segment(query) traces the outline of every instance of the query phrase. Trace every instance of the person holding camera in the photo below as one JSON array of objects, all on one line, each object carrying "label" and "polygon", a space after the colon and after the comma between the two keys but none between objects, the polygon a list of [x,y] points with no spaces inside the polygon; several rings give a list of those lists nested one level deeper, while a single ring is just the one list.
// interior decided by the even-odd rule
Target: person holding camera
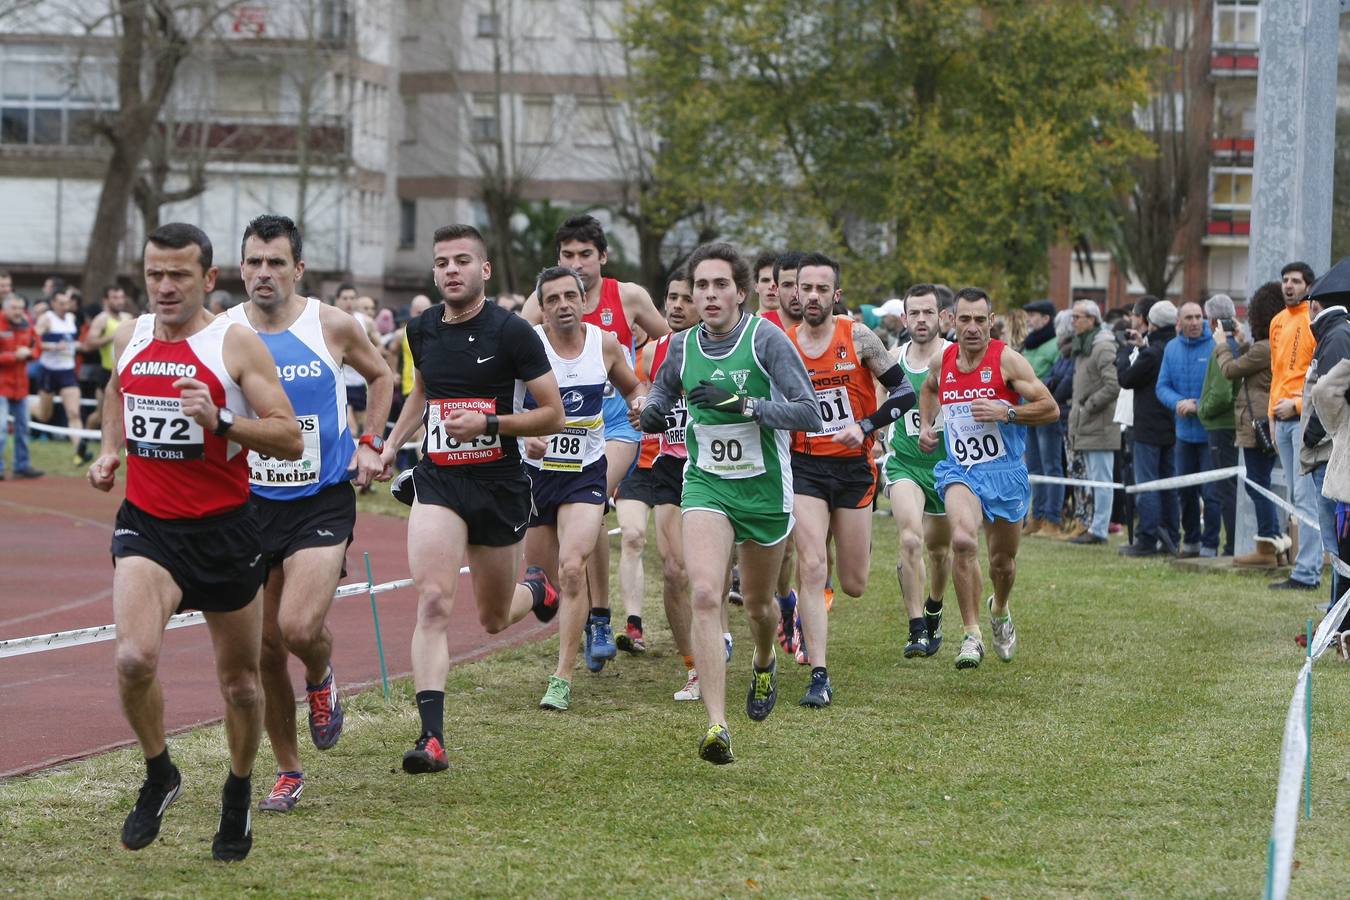
[{"label": "person holding camera", "polygon": [[[1234,404],[1235,384],[1220,371],[1216,353],[1211,352],[1206,366],[1197,416],[1208,437],[1209,467],[1214,470],[1237,466],[1238,455],[1235,439],[1236,422]],[[1214,482],[1209,485],[1218,505],[1223,525],[1224,537],[1217,556],[1233,557],[1236,516],[1237,484],[1235,476]],[[1228,294],[1216,294],[1204,303],[1204,314],[1210,325],[1216,347],[1218,342],[1217,333],[1220,328],[1231,334],[1235,329],[1235,304]]]}]

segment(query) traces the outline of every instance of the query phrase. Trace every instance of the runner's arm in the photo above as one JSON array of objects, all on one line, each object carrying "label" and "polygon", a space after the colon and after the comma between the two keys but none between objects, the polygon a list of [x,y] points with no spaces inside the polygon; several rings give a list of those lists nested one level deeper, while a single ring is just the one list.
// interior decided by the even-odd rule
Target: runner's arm
[{"label": "runner's arm", "polygon": [[518,314],[527,322],[531,325],[537,325],[542,323],[542,315],[538,299],[536,293],[532,292],[522,306]]},{"label": "runner's arm", "polygon": [[669,325],[654,304],[649,294],[642,286],[631,283],[620,283],[621,300],[625,314],[630,322],[641,327],[651,341],[671,332]]},{"label": "runner's arm", "polygon": [[[392,402],[394,377],[381,353],[352,318],[331,307],[321,306],[320,311],[325,329],[331,328],[342,351],[340,359],[354,368],[367,381],[367,410],[366,421],[372,434],[382,436]],[[382,453],[365,444],[358,444],[350,465],[357,470],[356,481],[359,486],[364,486],[383,472]]]},{"label": "runner's arm", "polygon": [[117,332],[105,334],[108,313],[104,311],[99,313],[91,322],[86,333],[86,338],[81,344],[81,352],[89,352],[99,349],[111,341]]},{"label": "runner's arm", "polygon": [[784,400],[758,399],[754,401],[753,418],[765,427],[791,431],[818,432],[823,426],[815,391],[800,355],[791,340],[780,328],[755,328],[754,336],[754,350],[760,364],[768,374],[772,385],[782,396]]},{"label": "runner's arm", "polygon": [[609,332],[602,332],[602,350],[607,371],[608,380],[629,403],[638,402],[645,403],[645,394],[640,391],[640,382],[633,369],[628,363],[625,355],[615,336]]},{"label": "runner's arm", "polygon": [[[1021,354],[1006,348],[1002,355],[1002,373],[1007,384],[1023,398],[1023,404],[1017,408],[1016,423],[1020,425],[1042,425],[1057,421],[1060,413],[1058,405],[1043,382],[1037,377],[1031,364]],[[936,392],[936,381],[932,377],[924,382],[925,398],[928,393],[928,385],[932,380]]]},{"label": "runner's arm", "polygon": [[928,374],[923,383],[919,399],[920,413],[921,441],[922,446],[922,433],[926,432],[931,436],[936,419],[940,409],[939,385],[941,374],[942,355],[938,354],[931,360]]},{"label": "runner's arm", "polygon": [[[237,417],[227,434],[229,440],[250,450],[287,460],[299,460],[305,449],[294,410],[279,380],[274,359],[259,336],[246,326],[236,324],[229,326],[222,345],[226,368],[239,386],[256,418]],[[219,424],[219,410],[208,395],[196,410],[188,395],[206,387],[193,379],[179,379],[173,384],[183,398],[184,413],[193,417],[207,430],[213,430]]]},{"label": "runner's arm", "polygon": [[[104,492],[110,491],[115,482],[115,472],[121,462],[121,451],[124,445],[123,401],[118,372],[115,365],[104,391],[101,431],[102,435],[100,455],[91,465],[87,473],[91,485]],[[134,320],[123,321],[114,335],[114,360],[120,359],[134,332]]]},{"label": "runner's arm", "polygon": [[500,434],[507,436],[526,437],[539,437],[555,434],[563,428],[565,421],[563,406],[555,375],[551,369],[537,377],[524,382],[537,405],[535,409],[498,417],[498,427]]},{"label": "runner's arm", "polygon": [[918,399],[900,364],[894,360],[878,336],[872,330],[857,322],[853,328],[853,340],[859,356],[888,392],[888,397],[878,408],[859,422],[863,434],[867,435],[892,423],[915,406]]},{"label": "runner's arm", "polygon": [[666,356],[655,378],[651,383],[647,393],[641,416],[641,428],[646,433],[652,434],[664,432],[666,426],[665,417],[683,391],[679,373],[682,369],[684,341],[678,338],[670,340]]},{"label": "runner's arm", "polygon": [[386,472],[390,470],[402,445],[422,426],[422,417],[425,405],[425,390],[420,369],[414,368],[413,388],[406,397],[399,416],[386,441],[381,457]]}]

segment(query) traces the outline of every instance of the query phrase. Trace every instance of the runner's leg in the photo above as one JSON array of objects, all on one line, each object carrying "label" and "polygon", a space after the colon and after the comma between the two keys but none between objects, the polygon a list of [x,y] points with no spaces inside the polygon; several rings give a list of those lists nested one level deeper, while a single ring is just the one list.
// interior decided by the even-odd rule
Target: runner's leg
[{"label": "runner's leg", "polygon": [[217,675],[226,706],[225,727],[231,758],[231,772],[240,779],[251,776],[262,730],[263,701],[259,681],[259,663],[263,610],[261,588],[251,603],[239,610],[228,612],[206,612],[205,617],[215,650]]},{"label": "runner's leg", "polygon": [[[797,551],[798,599],[797,607],[809,661],[813,667],[826,667],[828,622],[825,606],[824,590],[828,574],[828,555],[827,540],[830,518],[830,512],[826,501],[817,497],[796,494],[793,507],[795,522],[791,539]],[[744,590],[746,564],[742,562],[742,582]]]},{"label": "runner's leg", "polygon": [[148,558],[131,556],[116,559],[113,590],[114,620],[116,631],[115,662],[119,694],[124,712],[147,759],[159,756],[165,749],[162,687],[156,675],[165,626],[181,600],[181,592],[168,571]]},{"label": "runner's leg", "polygon": [[[464,558],[467,539],[467,526],[461,517],[449,508],[414,501],[409,518],[408,531],[409,565],[418,595],[417,617],[412,640],[411,651],[415,690],[443,692],[449,667],[447,640],[449,620],[460,580],[459,570]],[[482,595],[476,590],[481,610]]]},{"label": "runner's leg", "polygon": [[978,498],[965,484],[953,483],[945,491],[945,506],[952,534],[951,544],[954,557],[954,578],[960,611],[966,633],[980,634],[980,605],[983,586],[978,555],[980,526],[982,521],[982,508]]},{"label": "runner's leg", "polygon": [[621,533],[621,553],[619,565],[619,582],[625,615],[642,617],[645,576],[643,555],[645,548],[649,508],[639,500],[619,499],[616,504],[616,514]]},{"label": "runner's leg", "polygon": [[924,556],[925,518],[923,514],[924,496],[921,488],[912,481],[902,480],[892,484],[890,488],[891,512],[897,528],[899,547],[899,559],[897,574],[907,619],[922,619],[925,584],[927,580]]},{"label": "runner's leg", "polygon": [[[725,655],[721,627],[721,609],[725,601],[724,586],[725,573],[734,539],[733,527],[725,515],[707,510],[691,510],[683,514],[682,528],[692,599],[691,641],[696,667],[700,675],[702,695],[710,724],[726,724],[725,701]],[[741,559],[743,591],[746,586],[746,555],[743,551]],[[763,656],[765,666],[773,654],[760,654],[757,646],[756,658]]]}]

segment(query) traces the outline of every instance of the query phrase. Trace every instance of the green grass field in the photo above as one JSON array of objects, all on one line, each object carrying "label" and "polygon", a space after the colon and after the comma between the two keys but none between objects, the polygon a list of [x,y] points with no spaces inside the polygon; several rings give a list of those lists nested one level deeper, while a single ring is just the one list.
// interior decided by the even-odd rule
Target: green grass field
[{"label": "green grass field", "polygon": [[[226,867],[211,862],[209,848],[226,761],[222,732],[216,727],[171,739],[187,787],[156,843],[135,855],[120,848],[117,835],[144,771],[136,751],[125,751],[0,785],[0,889],[23,895],[235,896],[245,892],[308,895],[582,896],[600,894],[666,896],[1256,896],[1263,888],[1282,727],[1300,657],[1291,637],[1311,612],[1312,599],[1268,592],[1260,578],[1179,573],[1161,561],[1124,561],[1110,548],[1073,547],[1035,538],[1024,543],[1013,607],[1022,644],[1016,661],[959,673],[952,667],[957,621],[949,588],[948,642],[933,660],[902,659],[903,625],[895,599],[893,522],[877,517],[871,587],[860,601],[841,597],[831,618],[831,671],[837,703],[823,712],[796,707],[807,672],[780,658],[780,705],[763,724],[743,716],[749,646],[742,612],[733,610],[736,651],[730,682],[735,765],[713,768],[694,754],[704,721],[701,705],[671,701],[684,673],[660,623],[659,600],[647,603],[653,653],[619,660],[596,677],[578,668],[571,712],[545,713],[536,708],[557,648],[553,639],[452,670],[446,691],[450,773],[410,778],[398,766],[418,727],[409,684],[399,682],[390,703],[377,690],[348,699],[347,731],[333,752],[305,751],[309,785],[295,813],[255,817],[256,845],[247,863]],[[1293,896],[1338,896],[1343,873],[1350,745],[1336,712],[1350,701],[1345,669],[1328,660],[1315,668],[1313,817],[1299,829]],[[270,788],[271,754],[264,745],[255,779],[255,796]],[[659,570],[653,550],[647,558],[650,588]]]}]

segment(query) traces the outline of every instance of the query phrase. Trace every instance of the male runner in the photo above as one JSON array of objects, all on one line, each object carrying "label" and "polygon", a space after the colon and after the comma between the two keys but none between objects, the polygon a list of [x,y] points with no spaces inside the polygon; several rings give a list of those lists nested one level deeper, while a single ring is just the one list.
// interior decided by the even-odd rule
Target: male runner
[{"label": "male runner", "polygon": [[99,365],[96,373],[95,408],[85,421],[84,427],[97,430],[101,425],[101,412],[105,388],[115,364],[113,357],[113,337],[123,321],[134,318],[127,310],[128,299],[123,288],[114,284],[103,288],[102,309],[91,322],[82,345],[85,351],[97,351],[99,355]]},{"label": "male runner", "polygon": [[[794,565],[793,542],[789,541],[785,546],[774,594],[780,609],[780,622],[777,628],[778,641],[786,653],[795,654],[803,664],[807,661],[802,645],[801,628],[797,613],[798,594],[791,586]],[[797,288],[797,267],[803,254],[798,251],[787,251],[773,260],[772,271],[775,297],[778,304],[777,325],[785,331],[799,325],[802,320],[801,300]]]},{"label": "male runner", "polygon": [[784,327],[779,312],[779,303],[774,273],[774,268],[778,255],[771,252],[762,252],[757,258],[754,265],[755,281],[754,286],[758,315],[780,328]]},{"label": "male runner", "polygon": [[[563,428],[546,438],[528,437],[521,442],[534,501],[526,541],[526,559],[532,568],[541,568],[559,587],[560,643],[557,669],[550,680],[540,708],[568,710],[577,649],[587,619],[596,615],[587,605],[586,564],[602,530],[606,504],[604,444],[603,395],[609,383],[638,410],[646,397],[638,394],[639,382],[614,335],[582,321],[581,308],[586,290],[577,272],[559,265],[544,270],[538,277],[535,293],[543,314],[544,324],[535,326],[561,390],[565,419]],[[523,401],[526,411],[537,405],[528,391]]]},{"label": "male runner", "polygon": [[787,335],[743,309],[750,286],[749,266],[729,244],[716,243],[699,247],[688,261],[702,324],[672,342],[640,418],[645,433],[665,432],[674,403],[683,393],[689,406],[688,456],[682,498],[685,557],[693,594],[692,643],[709,724],[699,746],[699,756],[718,765],[734,761],[725,708],[725,652],[720,627],[731,546],[739,545],[744,602],[755,644],[746,713],[755,721],[768,717],[777,699],[774,630],[779,616],[771,589],[792,524],[792,476],[786,430],[819,431],[822,425],[810,379]]},{"label": "male runner", "polygon": [[955,663],[957,668],[977,668],[985,655],[979,620],[979,600],[983,588],[978,557],[979,525],[983,519],[994,591],[987,601],[995,651],[1005,663],[1013,658],[1017,641],[1008,606],[1015,575],[1015,558],[1030,498],[1030,485],[1024,459],[1025,426],[1045,424],[1058,418],[1058,406],[1027,360],[1001,341],[991,340],[992,304],[986,292],[977,288],[966,288],[956,293],[954,321],[959,341],[934,360],[922,387],[920,449],[928,453],[938,446],[934,423],[940,407],[945,422],[947,457],[934,468],[935,486],[944,501],[952,533],[957,595],[965,632]]},{"label": "male runner", "polygon": [[224,862],[243,859],[252,848],[250,778],[261,732],[262,706],[258,678],[262,611],[263,547],[249,495],[247,449],[286,459],[298,459],[304,451],[300,430],[265,345],[253,332],[205,311],[205,301],[217,278],[209,238],[192,224],[171,223],[152,231],[144,248],[144,273],[153,312],[121,325],[114,339],[115,370],[107,385],[101,453],[87,472],[92,486],[106,492],[113,487],[123,445],[127,450],[127,494],[117,514],[111,549],[115,567],[113,593],[118,688],[123,708],[146,758],[147,777],[122,829],[122,844],[132,850],[144,848],[158,835],[164,812],[183,790],[180,772],[171,761],[164,734],[162,689],[156,674],[164,628],[172,614],[187,608],[203,610],[215,650],[217,675],[226,706],[225,723],[231,763],[222,798],[222,815],[212,845],[213,857]]},{"label": "male runner", "polygon": [[228,310],[226,316],[257,331],[275,362],[276,370],[299,423],[306,451],[298,461],[283,460],[255,452],[249,454],[250,483],[264,545],[265,581],[261,672],[266,701],[264,721],[277,764],[277,781],[259,809],[286,813],[294,808],[305,786],[297,742],[295,695],[287,665],[290,654],[304,663],[311,740],[319,750],[335,746],[345,721],[331,664],[332,639],[325,622],[352,537],[356,513],[350,470],[359,486],[382,474],[380,434],[364,434],[356,444],[349,430],[341,366],[349,362],[369,383],[370,410],[383,423],[392,397],[393,376],[354,318],[296,291],[305,270],[301,236],[292,219],[267,214],[256,218],[244,230],[241,248],[241,276],[249,300]]},{"label": "male runner", "polygon": [[[832,534],[836,541],[839,585],[849,596],[860,597],[866,588],[870,567],[872,503],[878,477],[871,453],[874,433],[915,407],[917,400],[913,387],[874,331],[846,316],[837,316],[831,311],[840,295],[838,264],[823,254],[807,253],[799,260],[796,285],[805,321],[787,332],[809,372],[823,425],[817,432],[792,434],[792,469],[794,525],[792,538],[797,552],[799,597],[797,607],[811,670],[809,686],[798,705],[820,708],[831,704],[833,693],[826,662],[828,627],[825,593],[829,567],[828,542]],[[878,409],[874,377],[891,393],[883,406]]]},{"label": "male runner", "polygon": [[[669,332],[668,327],[643,286],[602,277],[602,268],[607,262],[608,243],[600,222],[588,214],[567,219],[555,232],[559,265],[577,270],[586,288],[583,321],[615,334],[631,365],[634,357],[633,325],[640,326],[652,341]],[[609,538],[602,528],[590,560],[588,577],[595,616],[587,625],[588,643],[587,664],[595,672],[616,655],[609,614]],[[607,460],[606,494],[611,496],[634,463],[641,436],[629,421],[627,405],[610,387],[605,394],[605,453]],[[531,294],[519,314],[532,324],[541,324],[539,298]]]},{"label": "male runner", "polygon": [[[943,446],[926,453],[919,448],[920,414],[917,408],[911,410],[892,426],[883,467],[892,513],[898,532],[899,557],[897,575],[909,625],[909,636],[903,651],[906,658],[932,657],[941,646],[942,601],[951,569],[950,543],[951,535],[942,498],[935,489],[934,467],[947,456]],[[931,366],[950,344],[941,337],[939,303],[936,288],[929,283],[911,286],[903,299],[905,322],[911,339],[893,351],[916,392],[921,391]],[[934,424],[935,430],[943,430],[940,412]],[[931,586],[925,602],[923,594],[926,582]],[[925,571],[924,549],[928,554],[928,567]]]},{"label": "male runner", "polygon": [[[408,323],[406,331],[415,366],[414,386],[381,454],[387,470],[403,442],[419,427],[425,427],[422,461],[398,477],[393,491],[412,505],[408,528],[409,562],[418,593],[418,614],[412,642],[412,660],[422,732],[401,763],[408,774],[444,771],[449,765],[444,746],[444,688],[449,666],[447,631],[464,558],[468,559],[480,624],[494,635],[533,611],[541,621],[549,621],[557,611],[557,594],[541,570],[527,571],[524,583],[515,583],[522,562],[521,545],[531,508],[530,482],[521,466],[518,442],[502,438],[552,435],[564,426],[562,399],[541,340],[524,320],[494,304],[486,304],[485,283],[492,275],[485,242],[478,230],[465,224],[440,227],[433,235],[433,275],[444,300]],[[519,412],[522,381],[539,406]]]},{"label": "male runner", "polygon": [[[80,389],[77,382],[76,353],[79,347],[76,305],[68,288],[52,295],[51,308],[36,318],[35,329],[42,342],[42,352],[38,358],[38,400],[32,417],[44,423],[50,423],[53,419],[55,399],[59,399],[66,415],[66,428],[77,429],[82,427]],[[78,439],[71,435],[70,442],[78,447]]]}]

